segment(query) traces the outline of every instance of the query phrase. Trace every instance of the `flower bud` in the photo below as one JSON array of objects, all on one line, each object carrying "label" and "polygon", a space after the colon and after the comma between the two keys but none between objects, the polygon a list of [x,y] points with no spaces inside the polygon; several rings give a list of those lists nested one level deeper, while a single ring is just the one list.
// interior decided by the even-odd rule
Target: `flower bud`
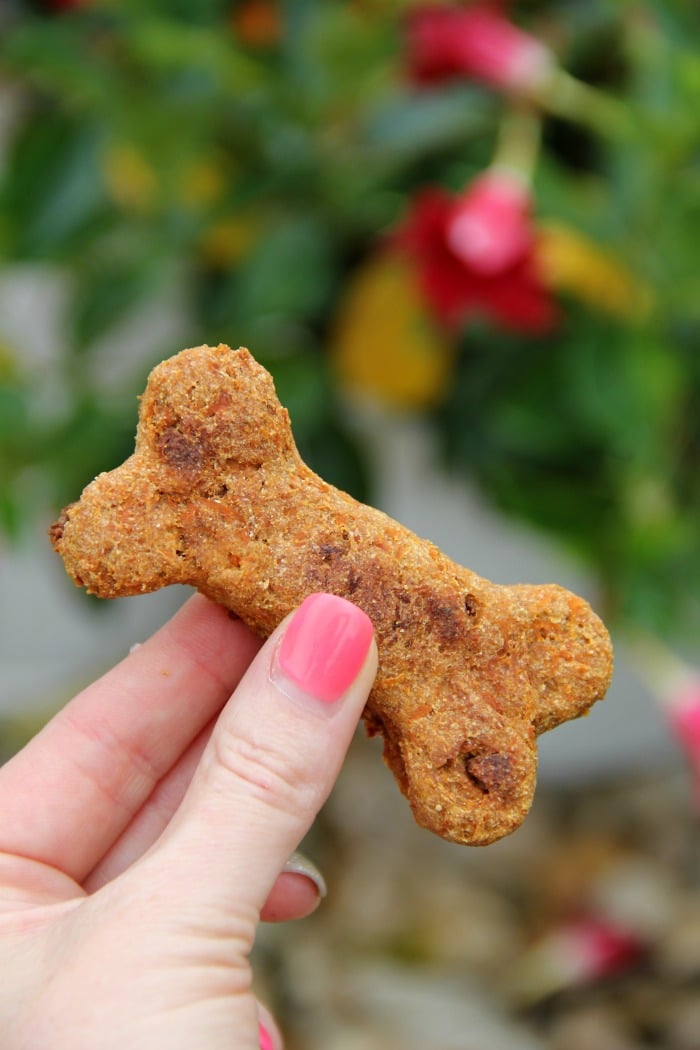
[{"label": "flower bud", "polygon": [[506,270],[531,251],[533,244],[533,233],[530,217],[530,196],[525,182],[515,174],[491,169],[473,181],[466,191],[455,205],[446,233],[450,249],[468,265],[481,274],[494,275]]},{"label": "flower bud", "polygon": [[521,30],[495,9],[485,4],[476,4],[468,7],[454,6],[423,6],[410,10],[407,21],[407,58],[409,75],[416,84],[436,83],[458,77],[466,77],[519,94],[529,94],[541,86],[551,75],[555,67],[554,59],[549,49],[533,36]]}]

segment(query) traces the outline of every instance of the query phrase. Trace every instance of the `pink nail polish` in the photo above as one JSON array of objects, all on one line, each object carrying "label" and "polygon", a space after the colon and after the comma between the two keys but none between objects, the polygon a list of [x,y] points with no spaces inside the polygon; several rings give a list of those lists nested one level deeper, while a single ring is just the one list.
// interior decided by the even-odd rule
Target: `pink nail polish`
[{"label": "pink nail polish", "polygon": [[261,1023],[259,1026],[259,1040],[260,1050],[274,1050],[274,1045],[271,1036]]},{"label": "pink nail polish", "polygon": [[278,663],[281,673],[305,692],[325,702],[332,702],[340,698],[356,678],[366,658],[373,636],[373,627],[370,619],[363,611],[349,601],[334,595],[319,593],[308,596],[295,613],[287,628],[278,652]]}]

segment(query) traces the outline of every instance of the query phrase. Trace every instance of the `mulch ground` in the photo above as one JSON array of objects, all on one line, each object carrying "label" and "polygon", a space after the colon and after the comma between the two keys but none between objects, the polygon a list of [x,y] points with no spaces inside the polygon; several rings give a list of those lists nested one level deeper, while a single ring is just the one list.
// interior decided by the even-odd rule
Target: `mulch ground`
[{"label": "mulch ground", "polygon": [[255,953],[260,995],[272,1005],[284,1028],[289,1050],[542,1050],[700,1050],[700,838],[688,780],[681,765],[611,781],[563,787],[540,786],[533,810],[521,829],[502,842],[480,849],[453,846],[416,827],[373,743],[358,736],[336,789],[304,847],[328,877],[329,896],[309,920],[263,929]]}]

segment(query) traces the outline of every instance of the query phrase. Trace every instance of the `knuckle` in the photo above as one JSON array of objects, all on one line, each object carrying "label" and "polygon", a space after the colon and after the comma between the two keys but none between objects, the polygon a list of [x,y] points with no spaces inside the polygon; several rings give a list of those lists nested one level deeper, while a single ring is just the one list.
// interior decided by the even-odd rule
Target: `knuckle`
[{"label": "knuckle", "polygon": [[213,743],[217,769],[234,782],[239,792],[242,788],[247,797],[277,811],[285,812],[295,816],[307,813],[320,805],[320,788],[307,765],[293,749],[283,747],[281,743],[250,736],[237,735],[229,729],[224,728],[222,732],[216,734]]}]

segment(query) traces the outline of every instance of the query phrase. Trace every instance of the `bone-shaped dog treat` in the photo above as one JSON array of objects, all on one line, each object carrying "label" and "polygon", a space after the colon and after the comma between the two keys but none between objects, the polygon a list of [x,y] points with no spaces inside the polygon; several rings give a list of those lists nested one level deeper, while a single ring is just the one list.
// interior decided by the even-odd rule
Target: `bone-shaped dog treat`
[{"label": "bone-shaped dog treat", "polygon": [[76,583],[105,598],[149,592],[171,583],[187,583],[232,610],[264,637],[310,592],[327,591],[346,597],[365,610],[374,623],[380,656],[379,673],[364,714],[369,733],[384,736],[384,757],[410,803],[417,822],[449,840],[486,845],[518,827],[531,805],[536,775],[536,735],[584,712],[605,694],[611,672],[611,646],[605,627],[583,600],[556,586],[496,586],[462,567],[394,521],[324,482],[301,461],[292,438],[287,411],[279,404],[270,375],[244,350],[220,346],[186,350],[154,368],[141,402],[135,452],[119,469],[99,475],[51,529],[52,542]]}]

